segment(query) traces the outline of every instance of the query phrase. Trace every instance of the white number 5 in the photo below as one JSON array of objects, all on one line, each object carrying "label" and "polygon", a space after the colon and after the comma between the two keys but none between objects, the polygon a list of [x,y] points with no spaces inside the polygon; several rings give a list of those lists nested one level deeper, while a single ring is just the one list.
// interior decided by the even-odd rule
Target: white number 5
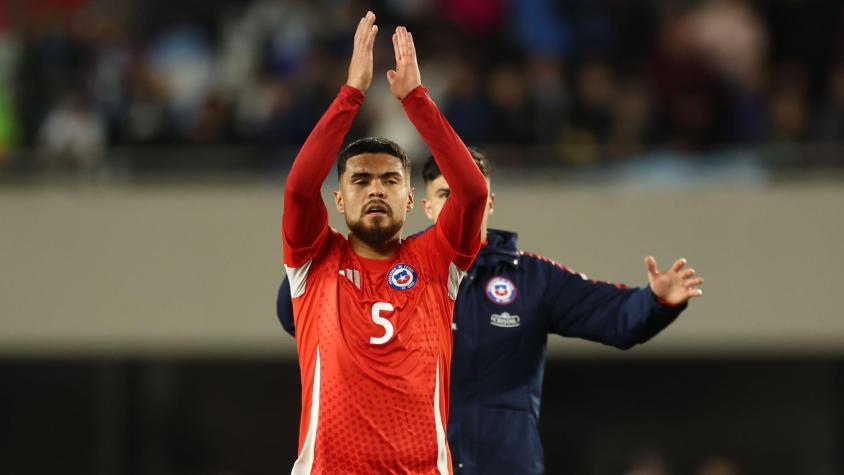
[{"label": "white number 5", "polygon": [[385,331],[384,335],[380,337],[370,337],[370,344],[377,345],[381,345],[386,343],[393,337],[394,331],[392,323],[388,320],[380,316],[381,311],[393,312],[394,308],[390,303],[382,302],[378,302],[373,305],[371,313],[372,321],[378,325],[384,327]]}]

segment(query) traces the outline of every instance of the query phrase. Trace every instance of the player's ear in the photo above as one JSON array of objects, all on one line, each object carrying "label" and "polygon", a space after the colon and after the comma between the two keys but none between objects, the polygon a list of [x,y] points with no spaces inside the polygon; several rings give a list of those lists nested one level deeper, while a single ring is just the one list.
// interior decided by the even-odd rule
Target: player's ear
[{"label": "player's ear", "polygon": [[432,221],[434,220],[434,216],[433,212],[432,203],[431,201],[423,197],[422,202],[422,206],[427,218]]},{"label": "player's ear", "polygon": [[342,214],[345,214],[345,207],[342,195],[339,190],[333,192],[334,196],[335,206],[338,212]]},{"label": "player's ear", "polygon": [[412,187],[411,186],[409,193],[408,192],[407,211],[408,211],[412,210],[414,205],[414,199],[413,194],[416,188]]},{"label": "player's ear", "polygon": [[495,194],[494,193],[490,193],[488,200],[489,214],[492,214],[494,211]]}]

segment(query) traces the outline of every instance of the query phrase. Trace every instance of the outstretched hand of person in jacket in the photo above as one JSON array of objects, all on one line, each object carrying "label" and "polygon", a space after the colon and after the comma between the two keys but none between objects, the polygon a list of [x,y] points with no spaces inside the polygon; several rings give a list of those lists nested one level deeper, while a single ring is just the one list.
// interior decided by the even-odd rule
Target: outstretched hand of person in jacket
[{"label": "outstretched hand of person in jacket", "polygon": [[693,268],[684,269],[687,263],[685,258],[678,259],[666,272],[660,272],[657,268],[657,264],[653,256],[646,256],[645,261],[647,268],[650,287],[661,303],[673,306],[682,305],[692,298],[701,296],[703,292],[699,287],[705,280],[697,275]]}]

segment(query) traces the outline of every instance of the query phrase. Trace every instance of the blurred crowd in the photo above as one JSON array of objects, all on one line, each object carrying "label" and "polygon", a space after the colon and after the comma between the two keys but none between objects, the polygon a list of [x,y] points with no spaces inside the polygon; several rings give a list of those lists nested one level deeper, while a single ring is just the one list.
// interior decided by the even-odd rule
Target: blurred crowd
[{"label": "blurred crowd", "polygon": [[[178,0],[10,0],[0,5],[0,168],[14,166],[18,150],[33,150],[28,159],[48,167],[97,167],[111,148],[184,145],[247,146],[271,150],[301,143],[345,79],[353,29],[367,8],[377,12],[381,32],[376,49],[376,81],[352,135],[383,135],[418,151],[418,139],[406,127],[382,77],[393,58],[388,32],[397,24],[406,24],[415,36],[425,84],[465,142],[478,146],[541,147],[540,162],[576,164],[613,161],[656,149],[693,153],[746,147],[836,143],[844,141],[844,4],[837,0],[484,0]],[[836,154],[809,155],[805,160],[842,163]]]}]

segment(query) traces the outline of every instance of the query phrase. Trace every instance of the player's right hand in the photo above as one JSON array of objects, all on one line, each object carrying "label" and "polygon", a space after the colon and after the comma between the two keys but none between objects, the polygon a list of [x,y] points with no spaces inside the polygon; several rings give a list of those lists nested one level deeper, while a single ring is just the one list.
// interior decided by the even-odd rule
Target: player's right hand
[{"label": "player's right hand", "polygon": [[370,85],[373,74],[373,47],[378,28],[375,24],[375,14],[369,10],[366,15],[361,19],[357,28],[354,38],[354,46],[349,68],[348,78],[346,84],[356,88],[363,92],[367,90]]}]

